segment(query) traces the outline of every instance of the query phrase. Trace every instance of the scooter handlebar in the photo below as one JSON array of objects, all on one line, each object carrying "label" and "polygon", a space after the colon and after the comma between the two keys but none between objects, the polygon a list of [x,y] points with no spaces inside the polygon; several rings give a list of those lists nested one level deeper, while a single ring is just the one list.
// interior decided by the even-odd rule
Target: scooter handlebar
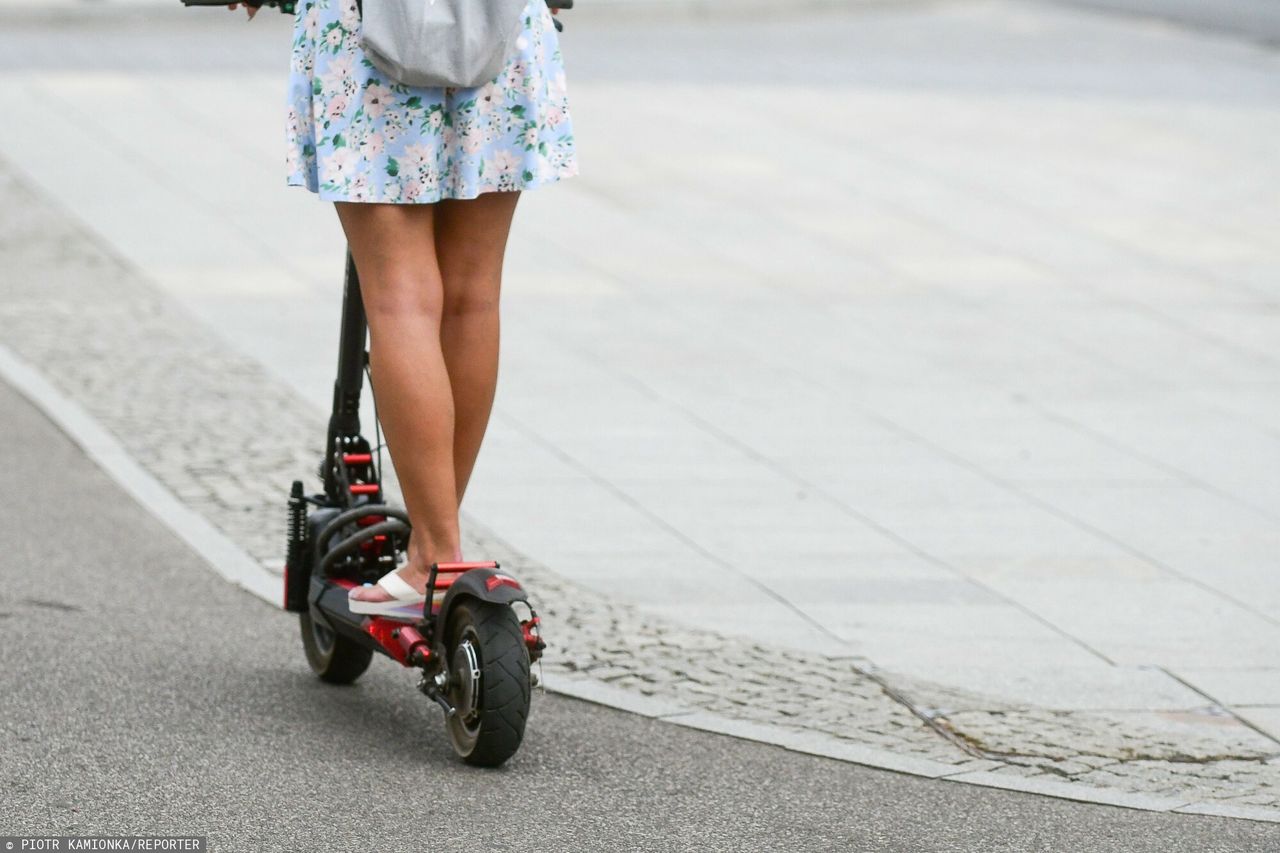
[{"label": "scooter handlebar", "polygon": [[181,0],[186,7],[198,7],[229,6],[234,2],[253,7],[267,6],[272,7],[278,7],[281,12],[287,14],[294,14],[296,6],[296,0]]},{"label": "scooter handlebar", "polygon": [[[294,7],[296,0],[234,0],[249,6]],[[184,6],[229,6],[233,0],[182,0]],[[574,7],[574,0],[546,0],[546,4],[549,8],[570,9]]]}]

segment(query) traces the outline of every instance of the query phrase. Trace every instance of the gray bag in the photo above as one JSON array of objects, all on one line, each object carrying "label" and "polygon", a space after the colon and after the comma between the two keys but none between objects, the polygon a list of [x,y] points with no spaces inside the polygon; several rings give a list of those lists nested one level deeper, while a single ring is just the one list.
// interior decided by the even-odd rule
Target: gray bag
[{"label": "gray bag", "polygon": [[500,73],[522,29],[522,14],[527,0],[362,0],[361,47],[374,65],[394,81],[413,86],[469,88],[486,84]]}]

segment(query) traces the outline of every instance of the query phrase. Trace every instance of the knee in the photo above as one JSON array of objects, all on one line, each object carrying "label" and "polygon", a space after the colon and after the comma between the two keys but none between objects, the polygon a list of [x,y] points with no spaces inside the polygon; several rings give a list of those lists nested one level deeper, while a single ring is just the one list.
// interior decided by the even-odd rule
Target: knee
[{"label": "knee", "polygon": [[366,314],[372,326],[386,319],[428,318],[438,320],[443,310],[443,294],[439,280],[412,274],[397,274],[383,277],[375,286],[368,286],[362,281],[361,294]]},{"label": "knee", "polygon": [[497,313],[499,308],[499,286],[497,276],[470,276],[461,280],[455,279],[446,283],[442,304],[443,316],[450,317],[479,316],[493,315]]},{"label": "knee", "polygon": [[482,316],[498,314],[498,299],[485,296],[472,296],[471,295],[446,299],[443,306],[443,314],[447,317]]}]

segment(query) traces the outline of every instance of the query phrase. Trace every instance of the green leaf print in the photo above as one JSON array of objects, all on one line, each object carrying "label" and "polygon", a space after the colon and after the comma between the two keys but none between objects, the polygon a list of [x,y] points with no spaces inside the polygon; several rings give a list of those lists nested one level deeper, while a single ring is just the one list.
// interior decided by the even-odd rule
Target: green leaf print
[{"label": "green leaf print", "polygon": [[529,182],[533,180],[533,173],[528,170],[524,170],[522,174],[523,179],[525,182]]},{"label": "green leaf print", "polygon": [[389,158],[385,169],[388,175],[392,177],[398,176],[400,170],[398,162],[393,158]]},{"label": "green leaf print", "polygon": [[420,96],[411,96],[405,103],[405,107],[409,109],[419,109],[422,105],[422,101]]},{"label": "green leaf print", "polygon": [[516,117],[523,119],[525,116],[525,106],[520,104],[509,107],[509,112]]},{"label": "green leaf print", "polygon": [[333,137],[333,147],[336,148],[346,147],[347,143],[346,140],[340,132]]}]

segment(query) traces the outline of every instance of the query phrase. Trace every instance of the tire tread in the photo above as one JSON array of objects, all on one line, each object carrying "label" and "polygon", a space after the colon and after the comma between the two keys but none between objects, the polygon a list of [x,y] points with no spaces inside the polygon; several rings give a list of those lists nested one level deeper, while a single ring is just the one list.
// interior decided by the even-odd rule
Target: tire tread
[{"label": "tire tread", "polygon": [[479,766],[496,767],[514,755],[522,742],[530,708],[531,693],[529,657],[518,622],[510,607],[468,599],[457,606],[465,609],[477,633],[482,663],[480,710],[480,725],[474,746],[466,753],[459,752],[466,763]]}]

